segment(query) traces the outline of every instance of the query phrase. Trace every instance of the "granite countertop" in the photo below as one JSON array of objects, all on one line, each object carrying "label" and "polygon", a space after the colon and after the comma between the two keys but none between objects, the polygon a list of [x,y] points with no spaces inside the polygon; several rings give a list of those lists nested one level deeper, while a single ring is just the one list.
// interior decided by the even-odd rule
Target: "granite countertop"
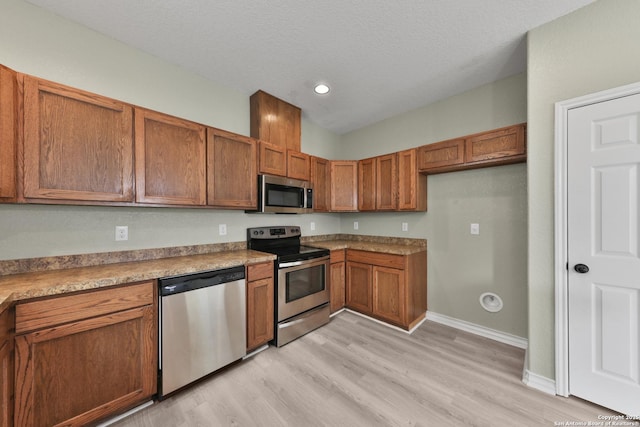
[{"label": "granite countertop", "polygon": [[124,262],[101,265],[32,272],[0,276],[0,312],[9,307],[12,303],[27,299],[105,287],[165,277],[199,272],[255,263],[271,261],[275,260],[275,255],[245,249],[241,250],[223,251],[206,254],[191,255],[131,262]]},{"label": "granite countertop", "polygon": [[427,250],[427,241],[423,239],[402,238],[343,234],[326,236],[314,236],[302,239],[303,243],[309,245],[331,250],[350,249],[400,255],[408,255]]}]

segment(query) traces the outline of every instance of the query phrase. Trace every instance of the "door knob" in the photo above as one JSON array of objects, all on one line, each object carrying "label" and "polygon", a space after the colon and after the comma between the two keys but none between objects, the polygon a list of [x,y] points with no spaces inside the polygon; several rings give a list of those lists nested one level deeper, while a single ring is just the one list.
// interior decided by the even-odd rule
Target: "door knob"
[{"label": "door knob", "polygon": [[574,266],[574,270],[577,272],[582,274],[587,273],[589,272],[589,268],[587,265],[583,264],[577,264]]}]

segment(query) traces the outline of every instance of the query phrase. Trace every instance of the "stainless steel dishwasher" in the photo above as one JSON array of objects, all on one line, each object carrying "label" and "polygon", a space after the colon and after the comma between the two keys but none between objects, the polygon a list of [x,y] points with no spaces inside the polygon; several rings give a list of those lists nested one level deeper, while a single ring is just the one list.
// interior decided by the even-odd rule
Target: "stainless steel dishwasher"
[{"label": "stainless steel dishwasher", "polygon": [[159,399],[245,356],[246,352],[246,315],[245,274],[244,265],[226,269],[159,279],[159,387],[158,397]]}]

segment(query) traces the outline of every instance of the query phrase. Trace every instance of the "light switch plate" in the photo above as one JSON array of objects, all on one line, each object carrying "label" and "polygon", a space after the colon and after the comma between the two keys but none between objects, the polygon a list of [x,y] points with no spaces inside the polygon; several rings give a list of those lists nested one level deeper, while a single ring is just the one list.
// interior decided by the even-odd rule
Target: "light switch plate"
[{"label": "light switch plate", "polygon": [[354,230],[358,230],[359,226],[358,221],[354,221],[353,226]]},{"label": "light switch plate", "polygon": [[311,222],[310,225],[310,230],[312,231],[316,229],[316,225],[315,222]]},{"label": "light switch plate", "polygon": [[219,235],[223,236],[227,234],[227,228],[226,224],[219,224]]},{"label": "light switch plate", "polygon": [[406,222],[402,222],[401,227],[401,228],[403,232],[407,232],[408,230],[408,223]]}]

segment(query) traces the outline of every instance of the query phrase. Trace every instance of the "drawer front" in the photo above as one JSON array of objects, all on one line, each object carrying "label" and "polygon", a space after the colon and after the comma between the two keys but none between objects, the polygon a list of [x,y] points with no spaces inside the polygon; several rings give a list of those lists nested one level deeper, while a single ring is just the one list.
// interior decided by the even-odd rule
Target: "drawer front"
[{"label": "drawer front", "polygon": [[247,266],[247,281],[253,281],[261,279],[273,277],[274,273],[274,267],[273,262],[265,262],[267,263],[253,264]]},{"label": "drawer front", "polygon": [[344,262],[345,260],[345,252],[344,248],[339,250],[332,250],[330,253],[330,262],[331,264],[339,262]]},{"label": "drawer front", "polygon": [[102,315],[142,306],[154,304],[154,296],[155,280],[114,288],[109,288],[83,293],[72,294],[65,296],[61,296],[15,305],[15,324],[16,334]]},{"label": "drawer front", "polygon": [[356,250],[347,250],[347,260],[371,265],[375,265],[392,268],[400,269],[404,269],[405,265],[405,257],[402,255],[389,254]]}]

